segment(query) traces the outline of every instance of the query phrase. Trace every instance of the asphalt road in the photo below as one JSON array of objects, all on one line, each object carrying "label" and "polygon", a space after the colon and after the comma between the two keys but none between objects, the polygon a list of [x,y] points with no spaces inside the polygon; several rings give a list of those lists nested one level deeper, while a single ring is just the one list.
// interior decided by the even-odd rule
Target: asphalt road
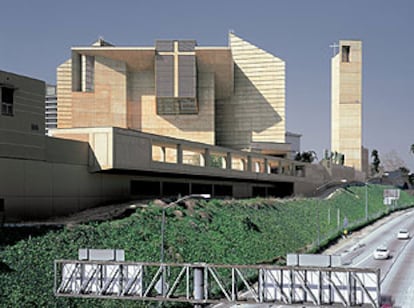
[{"label": "asphalt road", "polygon": [[[344,266],[364,268],[380,268],[381,274],[381,295],[393,302],[393,307],[414,308],[414,210],[407,210],[407,211],[395,213],[351,235],[346,239],[331,247],[324,252],[324,254],[330,254],[341,255]],[[386,260],[375,260],[373,257],[374,250],[380,245],[384,245],[388,247],[390,251],[390,258]],[[223,304],[215,306],[220,308],[231,307],[289,307],[285,305],[268,305],[270,304],[240,305]],[[409,230],[410,234],[410,239],[406,240],[397,240],[397,234],[400,228],[405,228]]]},{"label": "asphalt road", "polygon": [[[335,251],[330,251],[336,254],[340,254],[347,265],[351,267],[376,268],[380,268],[381,272],[381,295],[393,302],[393,307],[414,307],[414,242],[413,238],[414,234],[414,210],[409,210],[400,215],[388,218],[383,221],[379,222],[369,230],[364,231],[360,234],[356,236],[346,245]],[[386,260],[375,260],[372,255],[373,251],[380,245],[384,245],[388,247],[390,251],[390,258]],[[411,237],[407,240],[397,240],[397,234],[400,228],[405,228],[409,230]]]},{"label": "asphalt road", "polygon": [[384,263],[391,263],[391,266],[387,267],[388,271],[384,273],[384,278],[381,285],[381,293],[385,296],[391,296],[394,301],[394,307],[414,307],[414,242],[413,238],[414,232],[414,211],[411,211],[396,219],[398,224],[394,230],[398,230],[400,228],[407,228],[409,231],[411,236],[409,240],[397,240],[394,232],[394,238],[389,242],[392,258]]}]

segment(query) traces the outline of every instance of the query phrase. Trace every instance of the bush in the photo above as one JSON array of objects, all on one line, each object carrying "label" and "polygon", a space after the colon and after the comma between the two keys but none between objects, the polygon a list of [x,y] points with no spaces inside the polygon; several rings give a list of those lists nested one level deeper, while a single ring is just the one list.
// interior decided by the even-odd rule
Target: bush
[{"label": "bush", "polygon": [[[212,200],[208,202],[201,200],[194,206],[170,208],[166,210],[165,239],[165,262],[199,262],[233,264],[248,264],[271,263],[283,259],[287,253],[316,250],[315,245],[319,225],[322,245],[334,240],[341,232],[345,216],[348,222],[348,228],[357,228],[365,223],[365,187],[352,187],[337,191],[330,199],[266,199],[258,198],[246,200]],[[151,204],[146,208],[137,209],[135,213],[129,217],[108,222],[84,224],[58,230],[50,230],[44,229],[29,238],[28,234],[12,237],[1,237],[3,249],[0,259],[0,301],[4,307],[86,307],[92,306],[107,307],[149,307],[151,303],[110,300],[103,300],[55,298],[53,294],[53,261],[57,259],[77,259],[78,248],[113,248],[124,249],[128,261],[159,262],[161,208]],[[370,219],[374,219],[393,210],[383,204],[382,197],[384,186],[370,185],[368,189],[368,205]],[[414,198],[401,191],[400,204],[404,207],[412,205]],[[3,234],[11,234],[9,230],[3,229]],[[177,215],[177,208],[181,214]]]}]

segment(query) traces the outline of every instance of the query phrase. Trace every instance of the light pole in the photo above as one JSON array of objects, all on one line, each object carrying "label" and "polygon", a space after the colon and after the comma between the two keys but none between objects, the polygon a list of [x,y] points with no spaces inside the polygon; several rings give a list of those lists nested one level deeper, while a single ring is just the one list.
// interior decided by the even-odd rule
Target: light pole
[{"label": "light pole", "polygon": [[[364,182],[359,182],[362,183],[365,185],[365,220],[368,221],[369,217],[368,208],[369,204],[368,203],[368,189],[369,183],[376,179],[377,178],[369,178]],[[386,177],[390,174],[386,172],[383,175]],[[381,184],[382,182],[382,176],[381,178]],[[373,182],[374,184],[376,183],[374,182]]]},{"label": "light pole", "polygon": [[314,193],[315,196],[322,188],[326,187],[331,184],[335,184],[335,186],[338,186],[348,182],[348,180],[346,179],[341,179],[339,180],[332,180],[325,183],[315,188]]},{"label": "light pole", "polygon": [[165,291],[164,289],[165,279],[165,267],[163,263],[164,263],[164,244],[165,222],[165,213],[166,209],[167,209],[174,206],[183,201],[192,198],[199,198],[208,199],[212,196],[209,194],[191,194],[180,198],[175,201],[171,202],[165,206],[162,207],[162,212],[161,231],[161,235],[160,256],[160,261],[162,269],[161,289],[161,293],[164,297],[166,289]]},{"label": "light pole", "polygon": [[365,220],[368,221],[368,182],[365,182]]},{"label": "light pole", "polygon": [[[317,218],[316,216],[317,222],[317,246],[319,250],[320,244],[321,233],[320,222],[320,201],[318,201],[317,204]],[[340,179],[339,181],[337,180],[332,180],[325,183],[319,186],[315,189],[314,195],[316,196],[317,193],[320,189],[325,187],[331,184],[341,185],[348,182],[348,180],[346,179]],[[330,222],[330,211],[329,213],[328,219]]]},{"label": "light pole", "polygon": [[317,203],[317,220],[318,224],[317,229],[317,247],[319,251],[320,243],[320,221],[319,204],[319,200]]}]

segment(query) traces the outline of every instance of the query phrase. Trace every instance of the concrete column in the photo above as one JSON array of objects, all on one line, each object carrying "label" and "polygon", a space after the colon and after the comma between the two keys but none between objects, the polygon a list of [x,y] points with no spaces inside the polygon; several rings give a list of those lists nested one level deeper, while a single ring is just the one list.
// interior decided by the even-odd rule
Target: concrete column
[{"label": "concrete column", "polygon": [[251,156],[247,156],[247,170],[248,172],[252,172],[252,160]]},{"label": "concrete column", "polygon": [[226,161],[227,165],[226,163],[226,168],[228,169],[232,169],[232,156],[230,152],[227,152]]},{"label": "concrete column", "polygon": [[204,157],[205,163],[205,167],[211,167],[211,160],[210,153],[210,149],[206,148],[204,151]]},{"label": "concrete column", "polygon": [[183,162],[183,155],[182,146],[181,144],[177,144],[176,148],[177,156],[177,164],[182,164]]},{"label": "concrete column", "polygon": [[162,156],[161,160],[162,162],[166,162],[167,160],[166,154],[166,150],[165,146],[162,146],[161,149],[161,156]]}]

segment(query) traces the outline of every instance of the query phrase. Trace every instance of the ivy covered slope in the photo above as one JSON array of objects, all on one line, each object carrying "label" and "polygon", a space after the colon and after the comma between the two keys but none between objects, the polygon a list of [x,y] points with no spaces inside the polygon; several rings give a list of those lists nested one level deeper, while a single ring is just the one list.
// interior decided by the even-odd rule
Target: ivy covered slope
[{"label": "ivy covered slope", "polygon": [[[311,251],[317,238],[319,224],[322,245],[339,235],[346,221],[347,228],[356,228],[365,223],[365,186],[342,189],[326,199],[263,199],[192,201],[166,209],[165,242],[165,262],[197,262],[239,264],[273,263],[288,253]],[[123,219],[106,222],[72,226],[13,242],[5,242],[7,229],[3,229],[0,240],[3,247],[0,258],[0,307],[53,307],[57,306],[86,307],[90,306],[113,307],[133,307],[151,305],[127,301],[106,300],[56,299],[53,294],[53,260],[58,259],[77,259],[78,248],[117,248],[125,250],[126,261],[158,262],[160,257],[160,241],[161,207],[150,203],[147,207],[139,208],[132,216]],[[383,194],[384,186],[370,185],[368,189],[368,207],[370,219],[375,219],[387,213],[393,209],[383,204]],[[414,204],[414,197],[402,192],[398,207],[406,207]]]}]

